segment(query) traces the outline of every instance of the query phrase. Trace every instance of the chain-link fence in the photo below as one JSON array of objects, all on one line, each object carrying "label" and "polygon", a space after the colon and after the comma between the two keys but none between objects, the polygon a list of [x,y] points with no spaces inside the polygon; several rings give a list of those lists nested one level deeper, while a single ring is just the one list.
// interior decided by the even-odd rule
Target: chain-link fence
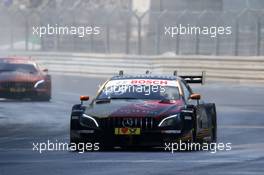
[{"label": "chain-link fence", "polygon": [[[11,9],[4,7],[0,7],[0,50],[31,50],[54,51],[86,52],[99,53],[112,53],[143,54],[152,55],[168,53],[173,53],[179,55],[193,54],[198,55],[264,55],[264,25],[263,10],[245,9],[241,11],[209,11],[197,12],[183,11],[179,12],[167,11],[149,11],[142,13],[126,8],[106,7],[91,7],[88,5],[78,5],[74,4],[69,8],[47,6],[36,9]],[[165,35],[165,28],[168,26],[176,26],[180,24],[194,26],[228,26],[232,27],[232,34],[228,35],[219,35],[213,38],[206,35],[179,35],[172,37]],[[100,35],[88,35],[83,37],[79,37],[75,35],[46,35],[42,37],[33,34],[33,26],[46,26],[47,24],[55,26],[96,26],[100,27]]]}]

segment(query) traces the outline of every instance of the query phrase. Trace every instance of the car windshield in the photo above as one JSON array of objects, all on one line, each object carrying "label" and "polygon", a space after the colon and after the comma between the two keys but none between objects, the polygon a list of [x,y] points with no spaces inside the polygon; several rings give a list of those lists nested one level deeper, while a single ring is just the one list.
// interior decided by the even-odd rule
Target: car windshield
[{"label": "car windshield", "polygon": [[[161,80],[149,80],[153,82],[156,81],[156,84],[142,83],[138,83],[134,84],[129,82],[135,82],[135,80],[115,80],[108,82],[100,92],[98,96],[97,95],[97,100],[120,99],[143,99],[164,100],[178,100],[180,97],[178,85],[177,87],[175,81],[169,81],[174,83],[162,84],[157,83]],[[115,81],[117,82],[112,82]]]},{"label": "car windshield", "polygon": [[18,72],[29,73],[33,74],[37,73],[37,71],[36,67],[32,64],[20,64],[14,63],[16,64],[6,63],[1,63],[0,66],[0,73],[7,72]]}]

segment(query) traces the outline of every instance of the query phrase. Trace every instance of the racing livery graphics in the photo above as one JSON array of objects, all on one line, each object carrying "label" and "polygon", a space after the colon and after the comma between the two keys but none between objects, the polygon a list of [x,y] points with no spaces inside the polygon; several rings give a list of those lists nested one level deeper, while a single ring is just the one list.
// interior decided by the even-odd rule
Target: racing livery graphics
[{"label": "racing livery graphics", "polygon": [[126,147],[130,146],[137,147],[145,146],[150,147],[155,147],[164,146],[164,142],[176,142],[180,141],[189,142],[209,143],[216,142],[217,138],[217,125],[215,104],[202,102],[200,94],[193,93],[189,85],[191,83],[203,83],[204,76],[161,76],[148,74],[144,75],[132,76],[120,74],[111,78],[100,88],[96,96],[87,106],[82,102],[89,100],[88,96],[80,96],[81,104],[73,105],[71,117],[70,139],[71,143],[88,142],[98,142],[104,147]]}]

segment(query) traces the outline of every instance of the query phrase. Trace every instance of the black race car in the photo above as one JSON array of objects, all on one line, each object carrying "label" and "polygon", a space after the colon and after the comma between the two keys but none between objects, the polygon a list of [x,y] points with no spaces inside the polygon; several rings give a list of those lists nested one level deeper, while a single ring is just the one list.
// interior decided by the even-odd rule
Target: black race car
[{"label": "black race car", "polygon": [[135,76],[125,75],[120,71],[119,75],[113,77],[105,83],[99,90],[96,97],[88,105],[84,105],[83,102],[89,100],[89,96],[80,96],[81,103],[73,106],[71,115],[70,134],[70,142],[76,144],[85,142],[100,143],[100,147],[138,147],[145,146],[150,147],[163,146],[167,142],[179,142],[212,143],[217,141],[217,127],[216,108],[214,103],[205,103],[200,100],[201,96],[193,92],[188,83],[203,83],[204,76],[176,76],[176,72],[173,76],[161,76],[149,74],[139,75]]}]

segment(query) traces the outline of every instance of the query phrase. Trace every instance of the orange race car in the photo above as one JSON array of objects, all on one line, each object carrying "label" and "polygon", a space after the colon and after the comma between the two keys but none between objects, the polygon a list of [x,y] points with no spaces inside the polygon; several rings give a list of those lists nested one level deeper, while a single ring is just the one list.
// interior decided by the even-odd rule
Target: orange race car
[{"label": "orange race car", "polygon": [[0,58],[0,98],[13,99],[27,99],[45,101],[49,101],[51,98],[51,77],[48,73],[48,69],[41,69],[39,65],[35,61],[30,58],[10,57],[5,58]]}]

